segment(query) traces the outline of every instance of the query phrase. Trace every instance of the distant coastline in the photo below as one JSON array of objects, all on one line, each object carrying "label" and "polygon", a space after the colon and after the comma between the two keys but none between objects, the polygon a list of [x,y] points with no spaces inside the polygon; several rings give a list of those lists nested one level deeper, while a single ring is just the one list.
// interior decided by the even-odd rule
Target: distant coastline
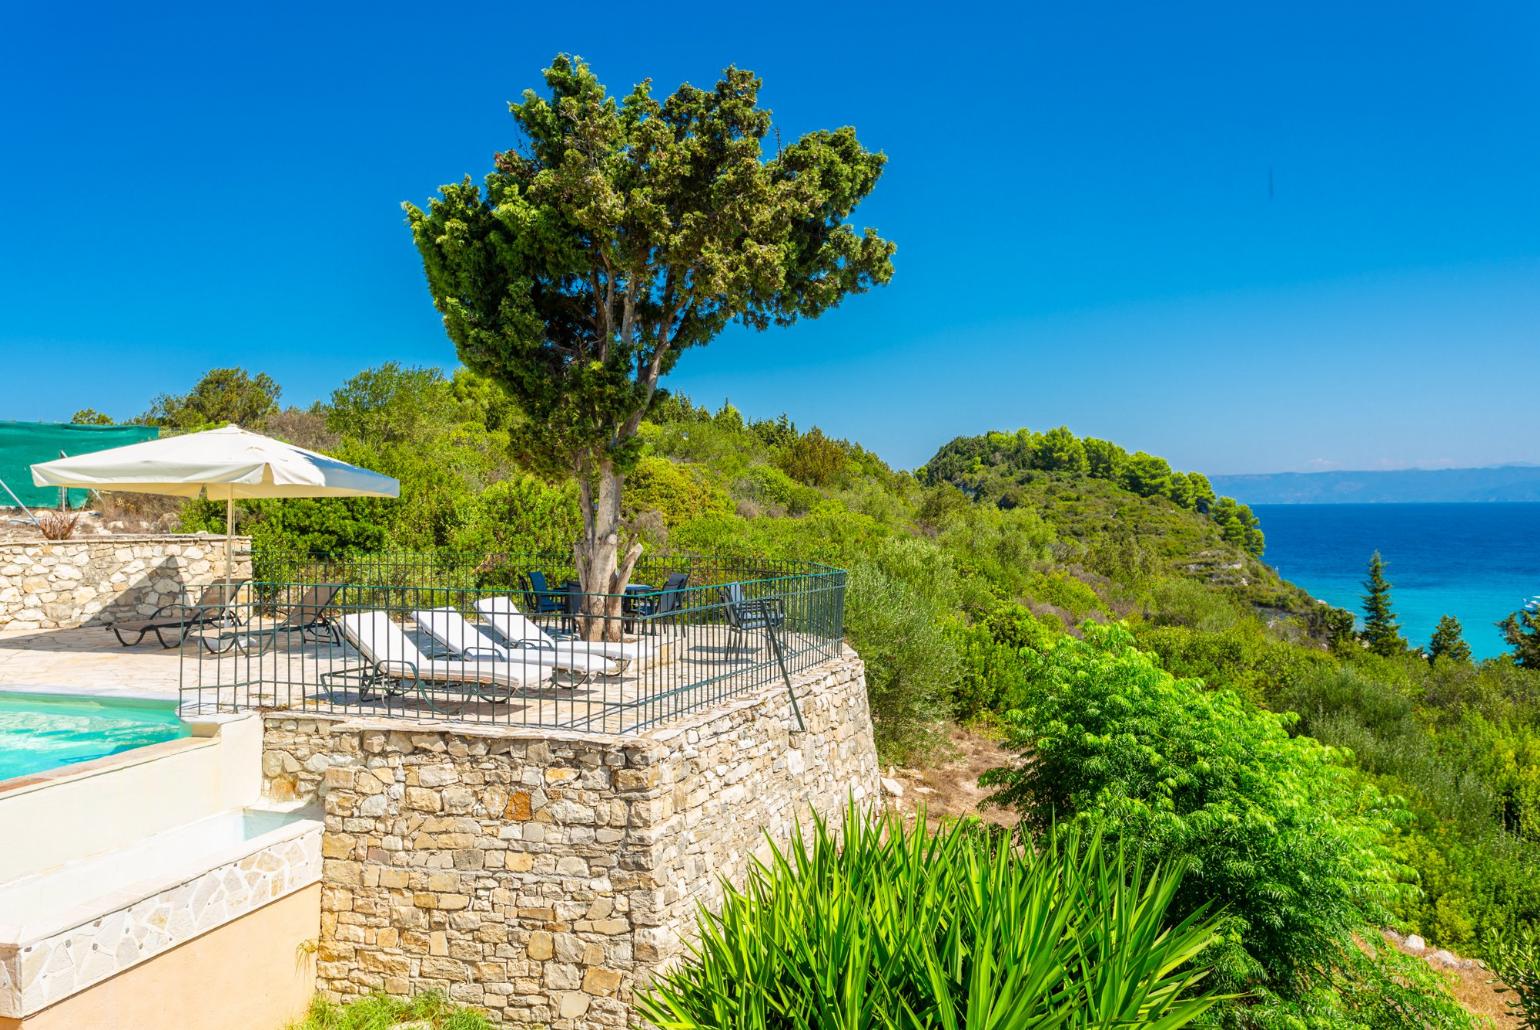
[{"label": "distant coastline", "polygon": [[1216,492],[1248,504],[1348,504],[1540,502],[1540,465],[1508,465],[1479,468],[1264,473],[1210,476]]}]

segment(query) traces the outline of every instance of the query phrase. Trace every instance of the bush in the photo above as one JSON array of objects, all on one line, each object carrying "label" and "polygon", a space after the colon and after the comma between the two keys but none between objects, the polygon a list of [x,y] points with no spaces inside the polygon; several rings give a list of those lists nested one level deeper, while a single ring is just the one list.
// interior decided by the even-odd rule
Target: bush
[{"label": "bush", "polygon": [[1540,1027],[1540,935],[1527,928],[1508,933],[1494,933],[1488,938],[1485,948],[1492,969],[1502,981],[1510,1012],[1528,1028]]},{"label": "bush", "polygon": [[830,439],[818,427],[814,428],[777,453],[777,464],[792,478],[810,486],[819,487],[832,486],[844,476],[849,448],[841,442]]},{"label": "bush", "polygon": [[554,488],[529,474],[518,474],[506,480],[493,484],[467,503],[461,513],[462,521],[451,536],[453,549],[470,554],[510,553],[518,555],[567,554],[580,533],[582,524],[575,487],[570,482]]},{"label": "bush", "polygon": [[878,748],[887,757],[902,759],[925,750],[936,741],[938,722],[947,715],[948,701],[956,690],[959,670],[955,652],[945,630],[944,610],[933,602],[915,581],[897,576],[873,561],[855,565],[848,577],[845,628],[853,646],[866,662],[867,687]]},{"label": "bush", "polygon": [[642,457],[626,479],[624,498],[626,507],[633,512],[657,511],[662,517],[665,525],[671,529],[694,517],[710,514],[726,514],[733,510],[732,500],[721,489],[704,481],[694,468],[678,464],[665,458],[647,455]]},{"label": "bush", "polygon": [[690,960],[667,973],[639,998],[640,1015],[663,1030],[757,1030],[816,1027],[841,1030],[1129,1026],[1182,1027],[1200,1017],[1216,1000],[1204,988],[1206,950],[1216,937],[1207,914],[1167,919],[1181,874],[1173,865],[1144,869],[1139,861],[1076,829],[1050,839],[1042,850],[1022,849],[1004,835],[987,833],[975,823],[956,823],[936,834],[908,826],[895,814],[870,823],[853,806],[846,814],[843,848],[823,821],[815,822],[811,842],[797,831],[788,850],[753,868],[743,892],[728,887],[720,916],[703,915]]},{"label": "bush", "polygon": [[733,485],[733,495],[768,508],[776,508],[792,515],[804,514],[824,499],[817,489],[798,483],[776,466],[763,464],[749,466]]},{"label": "bush", "polygon": [[1320,988],[1322,975],[1347,983],[1355,933],[1382,923],[1403,871],[1385,843],[1403,813],[1345,765],[1346,754],[1288,733],[1290,718],[1253,708],[1232,692],[1206,690],[1200,681],[1176,679],[1135,647],[1123,628],[1086,626],[1086,640],[1061,639],[1032,668],[1026,706],[1008,715],[1008,743],[1022,755],[1021,765],[987,774],[985,781],[998,788],[992,800],[1016,806],[1039,831],[1065,819],[1092,819],[1106,825],[1108,834],[1147,854],[1193,862],[1174,907],[1182,915],[1212,904],[1224,910],[1225,950],[1217,961],[1224,987],[1256,990],[1287,1005]]}]

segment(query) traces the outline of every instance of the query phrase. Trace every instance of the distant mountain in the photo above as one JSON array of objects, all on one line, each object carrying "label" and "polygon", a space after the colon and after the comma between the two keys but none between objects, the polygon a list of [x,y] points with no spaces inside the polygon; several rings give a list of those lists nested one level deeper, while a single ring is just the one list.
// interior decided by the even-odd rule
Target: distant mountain
[{"label": "distant mountain", "polygon": [[1309,473],[1282,473],[1211,476],[1215,491],[1249,504],[1328,503],[1527,502],[1540,502],[1540,465],[1510,465],[1494,467],[1428,470],[1416,469],[1381,471],[1340,471]]}]

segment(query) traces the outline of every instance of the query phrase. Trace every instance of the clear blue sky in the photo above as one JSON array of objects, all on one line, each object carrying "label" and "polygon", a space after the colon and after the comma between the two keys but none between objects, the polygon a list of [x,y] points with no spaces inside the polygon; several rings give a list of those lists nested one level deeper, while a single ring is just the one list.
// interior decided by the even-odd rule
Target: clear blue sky
[{"label": "clear blue sky", "polygon": [[1540,11],[1531,3],[937,5],[514,5],[268,4],[10,4],[0,43],[0,189],[9,200],[0,255],[0,418],[63,419],[88,404],[124,418],[213,365],[238,364],[275,375],[290,402],[310,403],[357,369],[386,360],[452,366],[455,357],[429,302],[399,206],[467,173],[479,178],[514,137],[506,106],[558,50],[580,52],[615,90],[650,75],[660,87],[709,82],[730,61],[759,72],[784,134],[850,123],[891,162],[860,218],[899,243],[895,281],[818,321],[764,334],[737,332],[685,358],[671,385],[715,406],[726,396],[752,417],[780,413],[866,443],[898,466],[916,466],[956,433],[1062,423],[1211,472],[1540,462],[1535,402],[1540,345]]}]

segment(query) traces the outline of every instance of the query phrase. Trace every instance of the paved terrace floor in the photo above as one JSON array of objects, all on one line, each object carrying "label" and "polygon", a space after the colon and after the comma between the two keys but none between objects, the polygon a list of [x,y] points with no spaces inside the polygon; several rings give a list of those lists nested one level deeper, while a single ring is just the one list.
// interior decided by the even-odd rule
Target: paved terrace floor
[{"label": "paved terrace floor", "polygon": [[[553,682],[532,674],[526,687],[435,685],[423,692],[409,689],[394,695],[367,692],[344,680],[322,680],[323,675],[361,666],[359,655],[348,646],[300,639],[262,654],[208,654],[192,639],[180,650],[162,648],[150,637],[135,647],[123,647],[106,627],[35,631],[0,631],[0,691],[180,700],[184,714],[255,707],[440,721],[447,720],[618,733],[637,730],[781,678],[774,654],[763,635],[750,635],[741,647],[733,647],[720,625],[685,627],[653,642],[652,656],[632,662],[617,676],[592,676],[576,684],[563,675]],[[792,675],[839,653],[838,643],[791,631],[782,637]],[[495,662],[481,661],[473,664],[475,672],[494,673]]]}]

